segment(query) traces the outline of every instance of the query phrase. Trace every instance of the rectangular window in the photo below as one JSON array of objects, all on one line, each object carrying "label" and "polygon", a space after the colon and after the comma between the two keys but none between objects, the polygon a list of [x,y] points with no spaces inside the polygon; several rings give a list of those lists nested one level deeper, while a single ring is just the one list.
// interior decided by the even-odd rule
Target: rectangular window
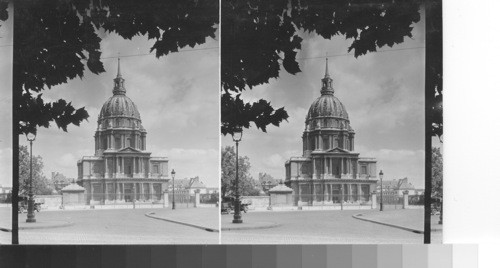
[{"label": "rectangular window", "polygon": [[367,174],[367,166],[361,166],[361,174]]}]

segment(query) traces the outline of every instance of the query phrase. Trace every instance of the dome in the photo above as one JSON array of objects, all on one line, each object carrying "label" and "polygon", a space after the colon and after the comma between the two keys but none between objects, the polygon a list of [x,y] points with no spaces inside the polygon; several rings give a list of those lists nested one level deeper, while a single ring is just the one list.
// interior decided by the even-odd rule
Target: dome
[{"label": "dome", "polygon": [[99,121],[106,118],[125,117],[140,120],[140,115],[136,105],[130,98],[125,95],[119,94],[115,94],[106,101],[103,105],[100,112],[98,120]]},{"label": "dome", "polygon": [[337,97],[332,94],[324,94],[316,99],[311,105],[307,114],[306,121],[317,118],[337,118],[347,120],[349,120],[348,114],[344,106]]},{"label": "dome", "polygon": [[322,85],[320,92],[321,96],[314,100],[310,107],[305,121],[306,131],[310,131],[320,129],[346,129],[351,132],[354,132],[350,125],[349,117],[346,109],[342,102],[334,95],[335,91],[333,87],[333,81],[328,72],[328,58],[326,61],[326,69],[324,78],[321,79]]},{"label": "dome", "polygon": [[126,90],[124,86],[124,80],[121,75],[120,68],[120,59],[118,59],[118,69],[117,76],[114,80],[113,96],[108,99],[103,105],[98,118],[98,122],[102,122],[100,121],[107,118],[115,118],[119,117],[124,118],[132,118],[140,121],[140,115],[136,105],[130,98],[126,96]]}]

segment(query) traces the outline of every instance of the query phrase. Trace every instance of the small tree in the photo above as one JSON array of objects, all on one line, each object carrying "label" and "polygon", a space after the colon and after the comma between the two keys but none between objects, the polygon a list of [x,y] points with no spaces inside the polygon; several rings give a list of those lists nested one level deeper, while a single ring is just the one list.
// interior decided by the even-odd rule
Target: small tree
[{"label": "small tree", "polygon": [[[223,197],[234,196],[236,168],[236,154],[233,146],[227,146],[222,149],[221,162],[221,196]],[[240,195],[245,195],[250,196],[259,194],[260,190],[256,180],[253,179],[249,172],[251,166],[248,156],[239,156],[238,168],[239,180],[239,189]]]},{"label": "small tree", "polygon": [[[53,189],[54,191],[53,185],[50,180],[45,177],[42,171],[43,169],[43,161],[41,156],[33,156],[32,164],[33,168],[32,172],[33,182],[32,186],[33,188],[33,193],[36,195],[47,195],[52,194]],[[27,195],[29,191],[30,173],[30,155],[27,146],[19,146],[19,195]]]}]

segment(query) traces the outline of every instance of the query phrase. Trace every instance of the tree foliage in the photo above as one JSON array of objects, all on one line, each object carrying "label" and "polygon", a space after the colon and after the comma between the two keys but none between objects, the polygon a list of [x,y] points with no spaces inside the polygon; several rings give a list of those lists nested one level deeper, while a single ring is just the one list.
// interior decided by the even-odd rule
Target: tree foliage
[{"label": "tree foliage", "polygon": [[[42,171],[43,169],[43,160],[41,156],[33,156],[32,163],[33,168],[32,172],[33,184],[32,182],[33,192],[36,195],[47,195],[51,194],[54,189],[53,185],[50,180],[45,177]],[[19,196],[27,195],[29,190],[30,174],[30,155],[29,150],[27,146],[19,146]]]},{"label": "tree foliage", "polygon": [[[38,1],[22,0],[17,2],[14,12],[16,35],[15,33],[14,64],[14,92],[18,95],[16,107],[20,123],[16,131],[20,134],[30,132],[36,132],[37,127],[49,127],[51,122],[55,122],[57,126],[65,131],[70,124],[78,125],[89,116],[84,107],[74,108],[71,102],[62,99],[52,102],[45,101],[42,97],[42,91],[67,82],[77,77],[83,78],[85,68],[96,75],[105,71],[101,59],[101,38],[96,34],[100,31],[117,34],[128,40],[135,36],[145,36],[156,41],[150,49],[158,58],[188,46],[192,47],[204,43],[207,37],[214,38],[219,15],[218,0],[172,0],[168,1],[158,0],[139,1],[127,0],[42,0]],[[0,19],[4,19],[6,7],[0,6]]]},{"label": "tree foliage", "polygon": [[265,183],[269,183],[270,181],[270,185],[274,186],[279,184],[281,181],[277,179],[276,179],[272,176],[270,174],[259,172],[259,176],[258,180],[261,186],[265,181]]},{"label": "tree foliage", "polygon": [[436,147],[432,147],[432,154],[431,158],[432,164],[432,192],[431,194],[433,198],[437,198],[442,199],[443,195],[443,157],[441,153],[440,148]]},{"label": "tree foliage", "polygon": [[[236,155],[235,150],[233,146],[227,146],[222,148],[221,157],[221,196],[223,197],[234,196],[235,192],[236,163]],[[260,191],[259,185],[257,183],[252,177],[249,172],[251,167],[249,158],[246,156],[239,156],[238,160],[239,188],[240,195],[245,196],[251,196],[258,195]]]},{"label": "tree foliage", "polygon": [[293,75],[301,71],[296,56],[301,47],[302,38],[299,36],[301,31],[317,34],[328,40],[339,34],[353,41],[346,52],[353,51],[355,57],[374,51],[384,46],[392,46],[403,42],[405,37],[412,37],[412,24],[420,20],[419,9],[422,1],[418,0],[401,1],[347,0],[332,1],[326,0],[250,0],[236,1],[221,1],[222,20],[221,59],[222,106],[221,110],[222,116],[221,129],[222,135],[231,134],[237,126],[248,128],[252,122],[264,132],[269,124],[277,126],[289,117],[284,108],[275,109],[268,101],[262,99],[252,103],[244,103],[239,95],[245,90],[268,83],[270,79],[278,78],[282,69]]}]

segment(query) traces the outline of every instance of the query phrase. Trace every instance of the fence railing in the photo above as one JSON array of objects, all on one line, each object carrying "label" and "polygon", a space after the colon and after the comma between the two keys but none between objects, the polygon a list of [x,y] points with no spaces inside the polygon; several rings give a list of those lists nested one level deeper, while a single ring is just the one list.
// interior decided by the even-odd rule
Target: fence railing
[{"label": "fence railing", "polygon": [[200,194],[200,203],[203,204],[217,204],[219,201],[219,194],[217,193],[213,194]]},{"label": "fence railing", "polygon": [[[291,195],[292,204],[298,206],[371,206],[371,194],[349,195],[328,195],[308,194],[304,194],[298,195]],[[280,205],[284,202],[276,202],[276,205]]]},{"label": "fence railing", "polygon": [[[339,195],[305,194],[272,195],[265,198],[265,199],[253,197],[245,197],[248,199],[249,207],[252,209],[268,207],[288,207],[292,206],[303,207],[315,207],[320,206],[338,208],[352,208],[369,209],[380,208],[380,195],[373,196],[370,192],[370,194]],[[384,195],[382,201],[384,208],[391,209],[402,209],[404,205],[404,196],[392,195]],[[412,195],[408,197],[408,206],[423,206],[423,195]]]}]

